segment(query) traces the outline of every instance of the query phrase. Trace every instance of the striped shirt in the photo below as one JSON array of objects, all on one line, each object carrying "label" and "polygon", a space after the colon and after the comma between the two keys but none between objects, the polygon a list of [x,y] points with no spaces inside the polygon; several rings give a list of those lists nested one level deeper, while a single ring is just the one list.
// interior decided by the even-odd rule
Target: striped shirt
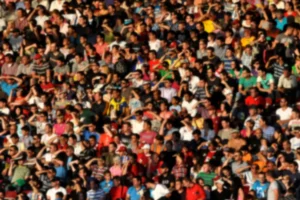
[{"label": "striped shirt", "polygon": [[87,193],[87,200],[100,200],[105,198],[105,194],[104,190],[103,190],[99,188],[98,190],[89,190]]},{"label": "striped shirt", "polygon": [[287,64],[280,65],[280,64],[276,62],[276,63],[273,64],[272,67],[274,71],[274,78],[279,79],[279,77],[283,74],[284,68],[288,66]]},{"label": "striped shirt", "polygon": [[41,65],[34,64],[33,69],[34,72],[38,75],[46,75],[46,72],[49,68],[49,64],[48,63],[44,63]]}]

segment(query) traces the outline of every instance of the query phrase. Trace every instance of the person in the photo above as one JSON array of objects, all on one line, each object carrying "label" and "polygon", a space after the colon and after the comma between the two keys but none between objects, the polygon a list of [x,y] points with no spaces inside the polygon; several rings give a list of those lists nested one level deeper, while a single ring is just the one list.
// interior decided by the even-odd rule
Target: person
[{"label": "person", "polygon": [[266,178],[269,183],[270,183],[269,187],[267,191],[267,200],[272,200],[270,199],[276,200],[280,199],[281,195],[281,192],[279,187],[280,187],[278,182],[276,181],[276,177],[274,171],[267,171],[266,174]]},{"label": "person", "polygon": [[53,187],[49,189],[46,194],[47,195],[47,199],[52,200],[56,200],[56,194],[59,192],[63,193],[63,199],[67,199],[66,198],[67,193],[65,188],[63,187],[61,187],[59,178],[58,177],[54,177],[51,181],[51,186]]},{"label": "person", "polygon": [[169,189],[165,186],[161,184],[156,184],[152,179],[148,179],[146,182],[146,186],[149,190],[150,188],[150,196],[155,200],[163,199],[168,197],[170,196],[170,192]]},{"label": "person", "polygon": [[87,192],[87,200],[97,200],[95,199],[104,200],[105,198],[105,193],[101,188],[100,189],[98,185],[99,185],[97,180],[95,179],[94,179],[90,181],[90,188],[92,188],[88,191]]},{"label": "person", "polygon": [[222,199],[229,199],[230,197],[230,192],[229,190],[224,188],[224,182],[220,179],[215,182],[216,186],[216,189],[212,191],[211,195],[211,199],[221,200]]},{"label": "person", "polygon": [[200,186],[199,185],[194,183],[188,178],[184,178],[183,181],[184,184],[186,188],[186,199],[197,200],[202,200],[206,199],[206,195],[204,189]]},{"label": "person", "polygon": [[128,189],[126,198],[130,200],[139,200],[143,195],[145,191],[145,187],[141,185],[141,177],[137,176],[133,177],[133,186],[129,187]]}]

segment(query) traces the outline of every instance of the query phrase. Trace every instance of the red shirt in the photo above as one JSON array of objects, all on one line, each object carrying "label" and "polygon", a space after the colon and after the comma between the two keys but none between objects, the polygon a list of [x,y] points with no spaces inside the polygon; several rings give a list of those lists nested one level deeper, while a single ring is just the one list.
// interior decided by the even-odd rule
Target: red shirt
[{"label": "red shirt", "polygon": [[139,153],[137,156],[137,159],[138,163],[142,164],[143,166],[147,166],[148,165],[149,157],[143,153]]},{"label": "red shirt", "polygon": [[[160,63],[158,59],[154,59],[156,60],[150,60],[148,61],[149,67],[150,72],[154,71],[153,67],[158,64]],[[158,66],[157,69],[161,69],[161,66]]]},{"label": "red shirt", "polygon": [[193,186],[186,189],[186,199],[189,200],[197,200],[202,199],[204,200],[206,197],[205,191],[204,190],[200,185],[196,184],[193,185]]},{"label": "red shirt", "polygon": [[259,96],[255,98],[251,96],[248,96],[245,100],[245,104],[248,106],[254,105],[257,106],[264,106],[265,104],[265,99],[263,97]]},{"label": "red shirt", "polygon": [[155,131],[144,131],[140,133],[140,141],[143,143],[150,144],[150,146],[153,142],[157,134]]},{"label": "red shirt", "polygon": [[111,200],[124,199],[126,199],[126,196],[128,188],[125,186],[115,186],[111,188],[110,192]]}]

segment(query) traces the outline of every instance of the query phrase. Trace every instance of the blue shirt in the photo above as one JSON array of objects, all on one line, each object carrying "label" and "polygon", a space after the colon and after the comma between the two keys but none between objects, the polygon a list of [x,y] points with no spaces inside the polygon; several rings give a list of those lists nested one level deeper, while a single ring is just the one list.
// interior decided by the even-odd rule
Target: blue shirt
[{"label": "blue shirt", "polygon": [[83,132],[84,140],[89,140],[90,136],[94,135],[96,137],[96,141],[99,141],[100,137],[100,135],[96,132],[91,132],[87,130],[86,130]]},{"label": "blue shirt", "polygon": [[56,177],[58,177],[62,180],[65,180],[66,176],[66,169],[62,166],[58,166],[60,167],[55,167],[56,171]]},{"label": "blue shirt", "polygon": [[129,188],[127,192],[127,194],[131,197],[128,199],[133,200],[140,200],[141,196],[143,196],[144,190],[145,188],[143,186],[138,190],[136,190],[136,188],[132,186],[132,187]]},{"label": "blue shirt", "polygon": [[1,80],[0,85],[3,91],[4,92],[8,95],[10,95],[11,91],[19,86],[18,85],[17,83],[13,84],[8,84],[7,82],[3,81],[2,82]]},{"label": "blue shirt", "polygon": [[256,193],[257,198],[266,198],[267,191],[269,186],[269,182],[268,184],[267,182],[262,185],[260,182],[261,181],[255,181],[252,187],[252,188]]},{"label": "blue shirt", "polygon": [[276,22],[276,28],[282,31],[283,31],[284,28],[287,23],[287,19],[285,16],[284,19],[283,17],[281,21],[277,19],[275,20]]},{"label": "blue shirt", "polygon": [[109,180],[111,181],[108,182],[105,180],[101,182],[100,185],[101,189],[106,193],[109,193],[111,189],[113,186],[113,181]]}]

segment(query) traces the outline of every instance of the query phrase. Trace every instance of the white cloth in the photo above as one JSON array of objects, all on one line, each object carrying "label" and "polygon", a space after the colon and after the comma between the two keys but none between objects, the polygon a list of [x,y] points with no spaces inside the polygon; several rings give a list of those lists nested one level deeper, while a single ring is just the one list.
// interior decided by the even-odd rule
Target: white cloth
[{"label": "white cloth", "polygon": [[56,198],[56,193],[59,192],[63,193],[64,196],[67,195],[66,189],[62,187],[58,188],[59,189],[52,188],[47,191],[47,199],[49,196],[49,200],[55,200]]}]

